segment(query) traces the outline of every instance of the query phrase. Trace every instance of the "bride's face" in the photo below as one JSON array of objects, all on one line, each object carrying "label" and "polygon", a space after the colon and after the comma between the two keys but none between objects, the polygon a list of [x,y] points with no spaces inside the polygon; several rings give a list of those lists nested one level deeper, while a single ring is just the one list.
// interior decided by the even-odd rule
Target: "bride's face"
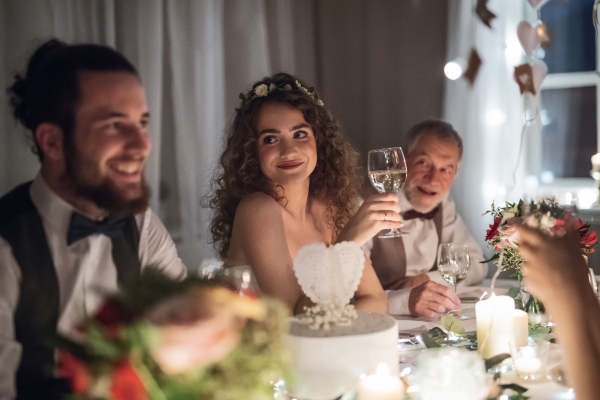
[{"label": "bride's face", "polygon": [[308,180],[316,165],[317,157],[316,140],[312,129],[305,119],[301,111],[286,105],[274,103],[267,103],[260,109],[257,121],[258,143],[258,156],[262,172],[276,184],[285,185],[304,182]]}]

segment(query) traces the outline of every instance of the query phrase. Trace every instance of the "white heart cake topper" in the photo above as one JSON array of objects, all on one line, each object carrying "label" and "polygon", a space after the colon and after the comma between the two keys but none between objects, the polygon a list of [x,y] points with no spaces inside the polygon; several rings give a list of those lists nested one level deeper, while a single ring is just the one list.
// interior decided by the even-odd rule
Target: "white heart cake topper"
[{"label": "white heart cake topper", "polygon": [[315,243],[304,247],[300,249],[294,261],[294,269],[296,277],[303,291],[317,305],[306,309],[306,317],[303,322],[308,323],[316,329],[322,326],[327,330],[332,323],[340,325],[348,325],[351,318],[355,318],[356,314],[353,307],[349,303],[358,287],[363,273],[365,256],[359,245],[353,242],[343,242],[329,247],[322,243]]}]

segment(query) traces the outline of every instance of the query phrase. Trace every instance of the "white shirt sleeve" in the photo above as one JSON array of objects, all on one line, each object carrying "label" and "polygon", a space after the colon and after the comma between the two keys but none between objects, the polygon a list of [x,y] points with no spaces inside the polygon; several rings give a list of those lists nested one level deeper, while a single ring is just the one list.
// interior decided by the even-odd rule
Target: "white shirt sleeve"
[{"label": "white shirt sleeve", "polygon": [[387,295],[389,304],[389,314],[394,315],[410,315],[409,304],[409,298],[412,288],[404,288],[406,289],[392,290],[386,290]]},{"label": "white shirt sleeve", "polygon": [[5,400],[14,399],[16,396],[16,372],[20,363],[22,347],[15,339],[14,314],[18,303],[21,276],[20,270],[16,261],[13,256],[11,247],[4,239],[0,237],[0,399]]},{"label": "white shirt sleeve", "polygon": [[176,279],[181,279],[185,278],[187,274],[187,270],[181,259],[179,258],[175,244],[164,225],[153,211],[148,208],[145,213],[135,216],[140,227],[140,245],[139,249],[142,268],[152,268],[162,272],[169,277]]}]

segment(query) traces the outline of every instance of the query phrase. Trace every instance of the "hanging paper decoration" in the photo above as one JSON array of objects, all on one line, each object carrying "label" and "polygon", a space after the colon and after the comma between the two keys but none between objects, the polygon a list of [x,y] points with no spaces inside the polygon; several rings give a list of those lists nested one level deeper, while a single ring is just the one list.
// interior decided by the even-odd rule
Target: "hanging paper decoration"
[{"label": "hanging paper decoration", "polygon": [[491,21],[497,16],[487,8],[487,4],[488,0],[477,0],[475,11],[480,19],[487,27],[491,29]]},{"label": "hanging paper decoration", "polygon": [[547,65],[541,60],[536,60],[533,64],[526,63],[515,67],[514,78],[519,86],[521,94],[528,92],[535,95],[539,90],[543,80],[547,74]]},{"label": "hanging paper decoration", "polygon": [[463,75],[464,79],[468,82],[470,86],[473,86],[475,80],[482,64],[482,61],[476,49],[472,48],[469,56],[467,68]]},{"label": "hanging paper decoration", "polygon": [[528,0],[529,4],[535,9],[542,7],[548,0]]},{"label": "hanging paper decoration", "polygon": [[527,92],[534,94],[536,94],[533,82],[533,73],[532,66],[527,63],[515,67],[514,78],[517,83],[518,83],[521,95]]},{"label": "hanging paper decoration", "polygon": [[533,52],[541,46],[547,48],[550,43],[550,38],[546,26],[540,22],[534,26],[525,21],[521,21],[517,27],[517,35],[520,42],[527,55],[531,56]]}]

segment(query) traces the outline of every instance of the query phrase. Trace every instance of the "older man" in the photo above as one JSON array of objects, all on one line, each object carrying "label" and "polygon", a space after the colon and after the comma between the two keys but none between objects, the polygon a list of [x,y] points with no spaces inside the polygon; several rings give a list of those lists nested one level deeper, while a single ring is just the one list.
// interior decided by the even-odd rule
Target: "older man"
[{"label": "older man", "polygon": [[462,140],[450,124],[437,120],[427,120],[412,127],[409,132],[406,158],[408,175],[404,189],[398,195],[405,225],[402,229],[408,232],[404,237],[392,239],[375,237],[362,247],[370,258],[383,287],[387,291],[390,304],[390,314],[434,317],[438,312],[460,308],[460,300],[449,287],[434,281],[443,282],[437,270],[437,248],[440,243],[459,243],[469,245],[471,265],[465,284],[473,284],[482,280],[487,274],[487,265],[478,263],[483,259],[482,251],[455,210],[455,205],[448,193],[462,157]]},{"label": "older man", "polygon": [[185,277],[186,270],[165,227],[148,207],[149,189],[144,180],[144,170],[151,147],[148,125],[149,115],[145,93],[136,70],[122,55],[107,47],[92,45],[68,45],[52,39],[40,47],[31,58],[25,78],[18,76],[10,91],[15,116],[30,132],[30,138],[41,163],[40,171],[33,181],[22,184],[0,199],[0,399],[55,399],[68,390],[62,381],[51,378],[56,355],[48,340],[54,333],[75,334],[81,317],[95,313],[102,299],[101,293],[111,292],[133,280],[149,267],[176,278]]}]

